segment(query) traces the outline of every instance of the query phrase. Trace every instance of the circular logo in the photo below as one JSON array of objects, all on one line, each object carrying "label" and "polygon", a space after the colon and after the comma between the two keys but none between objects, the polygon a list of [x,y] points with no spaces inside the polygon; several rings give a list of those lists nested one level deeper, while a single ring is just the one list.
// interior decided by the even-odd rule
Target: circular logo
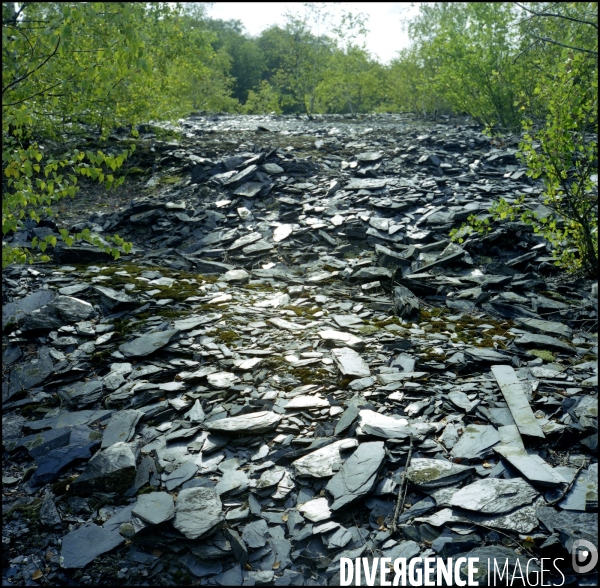
[{"label": "circular logo", "polygon": [[598,552],[596,546],[587,540],[579,539],[574,542],[572,548],[572,567],[576,573],[586,573],[592,570],[596,565],[598,561]]}]

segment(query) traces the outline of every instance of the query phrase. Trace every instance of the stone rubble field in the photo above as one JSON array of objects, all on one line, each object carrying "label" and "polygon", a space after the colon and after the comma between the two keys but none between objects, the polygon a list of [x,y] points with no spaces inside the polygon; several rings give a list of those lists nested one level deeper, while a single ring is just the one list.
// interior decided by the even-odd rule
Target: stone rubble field
[{"label": "stone rubble field", "polygon": [[[146,196],[136,197],[126,209],[90,213],[75,226],[133,241],[133,252],[117,261],[83,244],[55,249],[51,263],[9,267],[3,274],[3,585],[340,585],[340,558],[493,557],[526,564],[530,558],[564,558],[565,585],[596,586],[598,574],[576,575],[571,568],[570,549],[577,538],[596,542],[598,467],[597,285],[558,269],[545,242],[520,221],[507,222],[457,245],[448,236],[472,214],[484,215],[493,201],[526,195],[532,210],[544,215],[540,184],[532,182],[515,156],[518,140],[492,141],[465,119],[418,120],[408,115],[328,116],[311,121],[291,116],[196,116],[180,122],[178,140],[158,140],[151,125],[142,128],[135,164],[153,172],[143,179]],[[48,220],[13,235],[13,245],[57,233],[58,226]],[[478,577],[487,586],[487,565]]]}]

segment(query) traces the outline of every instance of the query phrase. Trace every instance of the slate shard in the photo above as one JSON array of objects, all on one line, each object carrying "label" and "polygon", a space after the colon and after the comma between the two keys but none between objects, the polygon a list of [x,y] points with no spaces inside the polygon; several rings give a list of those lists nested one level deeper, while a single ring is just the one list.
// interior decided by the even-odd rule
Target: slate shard
[{"label": "slate shard", "polygon": [[377,481],[377,476],[385,458],[385,447],[383,442],[371,442],[361,444],[353,454],[344,463],[338,473],[333,476],[326,486],[326,491],[334,498],[330,509],[338,510],[369,492]]},{"label": "slate shard", "polygon": [[221,500],[214,489],[200,487],[183,489],[178,496],[173,526],[189,539],[197,539],[208,536],[216,531],[223,519],[222,506]]}]

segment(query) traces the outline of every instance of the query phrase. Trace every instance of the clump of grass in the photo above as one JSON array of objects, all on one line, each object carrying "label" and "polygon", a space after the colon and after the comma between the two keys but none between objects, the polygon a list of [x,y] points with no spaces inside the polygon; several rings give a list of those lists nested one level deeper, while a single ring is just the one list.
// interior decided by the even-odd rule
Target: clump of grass
[{"label": "clump of grass", "polygon": [[532,349],[534,350],[529,350],[529,353],[549,363],[553,362],[555,361],[555,357],[550,351],[546,350],[542,350]]}]

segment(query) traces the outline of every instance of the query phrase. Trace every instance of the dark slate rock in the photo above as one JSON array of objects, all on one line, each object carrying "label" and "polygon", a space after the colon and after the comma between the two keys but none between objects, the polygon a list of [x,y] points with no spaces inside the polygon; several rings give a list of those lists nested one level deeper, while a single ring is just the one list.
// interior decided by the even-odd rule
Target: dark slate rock
[{"label": "dark slate rock", "polygon": [[18,322],[36,310],[48,304],[54,299],[55,295],[54,291],[50,290],[38,290],[16,301],[3,304],[2,311],[2,320],[3,330],[7,329],[10,325]]},{"label": "dark slate rock", "polygon": [[59,511],[56,507],[53,494],[50,492],[43,499],[39,514],[40,520],[43,525],[51,529],[54,529],[62,527],[62,522]]},{"label": "dark slate rock", "polygon": [[565,511],[559,512],[550,507],[543,506],[537,509],[536,515],[538,518],[550,532],[557,532],[564,547],[571,553],[574,542],[580,539],[586,540],[595,544],[598,536],[598,517],[596,513],[582,513]]},{"label": "dark slate rock", "polygon": [[137,502],[131,513],[139,517],[144,521],[150,524],[157,525],[173,518],[175,513],[174,502],[172,496],[165,492],[154,492],[138,496]]},{"label": "dark slate rock", "polygon": [[228,528],[224,530],[225,535],[230,543],[235,557],[239,564],[244,568],[248,560],[248,551],[246,545],[240,536],[235,530]]},{"label": "dark slate rock", "polygon": [[438,556],[444,558],[448,558],[475,548],[481,544],[483,539],[478,535],[473,535],[469,534],[464,536],[456,535],[445,536],[443,535],[435,539],[432,544],[432,547]]},{"label": "dark slate rock", "polygon": [[135,428],[143,413],[138,410],[121,410],[113,415],[105,429],[102,441],[102,448],[109,447],[118,442],[126,442],[130,440],[135,433]]},{"label": "dark slate rock", "polygon": [[500,442],[500,437],[497,430],[493,426],[487,425],[478,425],[472,424],[467,426],[458,441],[451,450],[451,453],[454,458],[467,459],[479,459],[492,452],[492,448]]},{"label": "dark slate rock", "polygon": [[429,496],[419,501],[413,505],[399,516],[397,522],[398,524],[402,524],[411,519],[431,511],[436,507],[436,502],[433,498]]},{"label": "dark slate rock", "polygon": [[36,459],[37,467],[31,478],[30,483],[32,487],[38,487],[44,484],[50,483],[58,479],[65,470],[76,462],[90,458],[93,450],[98,446],[99,442],[89,442],[91,443],[80,445],[70,445],[52,450]]},{"label": "dark slate rock", "polygon": [[194,462],[188,461],[178,468],[169,474],[165,480],[165,484],[168,491],[172,491],[173,490],[190,479],[196,474],[198,467]]},{"label": "dark slate rock", "polygon": [[385,458],[384,442],[370,442],[361,444],[358,448],[344,463],[339,472],[332,477],[326,487],[326,491],[333,497],[332,510],[337,510],[369,492],[376,483],[378,473]]},{"label": "dark slate rock", "polygon": [[265,546],[267,541],[268,524],[262,519],[246,524],[242,533],[242,538],[248,547],[255,549]]},{"label": "dark slate rock", "polygon": [[3,386],[3,402],[6,402],[20,392],[36,387],[49,377],[54,371],[54,365],[49,352],[49,348],[43,346],[38,353],[38,358],[26,363],[19,364],[11,368],[9,378],[7,389]]},{"label": "dark slate rock", "polygon": [[102,396],[104,389],[103,381],[100,379],[93,379],[87,382],[82,381],[73,383],[63,387],[58,392],[59,397],[67,403],[71,407],[76,408],[80,408],[91,405],[97,402]]},{"label": "dark slate rock", "polygon": [[105,286],[99,286],[95,285],[94,289],[99,295],[104,306],[108,309],[112,311],[124,310],[136,308],[139,304],[135,299],[124,293]]},{"label": "dark slate rock", "polygon": [[413,458],[407,472],[408,479],[415,485],[424,489],[432,489],[455,484],[463,480],[475,472],[475,468],[468,466],[456,464],[443,460],[423,458]]},{"label": "dark slate rock", "polygon": [[96,454],[88,463],[85,470],[73,483],[73,487],[80,491],[88,492],[95,491],[118,492],[127,490],[135,478],[136,470],[136,459],[130,446],[124,443],[118,443]]},{"label": "dark slate rock", "polygon": [[68,444],[71,436],[71,431],[67,429],[44,431],[18,439],[7,439],[3,442],[3,446],[9,451],[13,452],[21,448],[27,450],[30,456],[35,457],[43,455],[54,449],[62,447]]},{"label": "dark slate rock", "polygon": [[173,526],[189,539],[198,539],[214,533],[223,520],[222,505],[221,501],[214,489],[198,487],[184,489],[179,493],[177,501],[175,518]]},{"label": "dark slate rock", "polygon": [[168,344],[175,335],[180,332],[176,329],[172,329],[164,331],[160,331],[141,336],[127,343],[123,344],[118,348],[120,352],[127,357],[143,357],[152,354]]},{"label": "dark slate rock", "polygon": [[394,313],[398,316],[405,318],[409,318],[418,313],[420,306],[419,300],[409,289],[400,285],[394,287]]},{"label": "dark slate rock", "polygon": [[98,556],[110,551],[124,542],[125,538],[120,535],[117,531],[110,531],[92,523],[88,523],[71,532],[64,537],[62,541],[61,558],[61,566],[64,568],[82,568],[94,560]]}]

